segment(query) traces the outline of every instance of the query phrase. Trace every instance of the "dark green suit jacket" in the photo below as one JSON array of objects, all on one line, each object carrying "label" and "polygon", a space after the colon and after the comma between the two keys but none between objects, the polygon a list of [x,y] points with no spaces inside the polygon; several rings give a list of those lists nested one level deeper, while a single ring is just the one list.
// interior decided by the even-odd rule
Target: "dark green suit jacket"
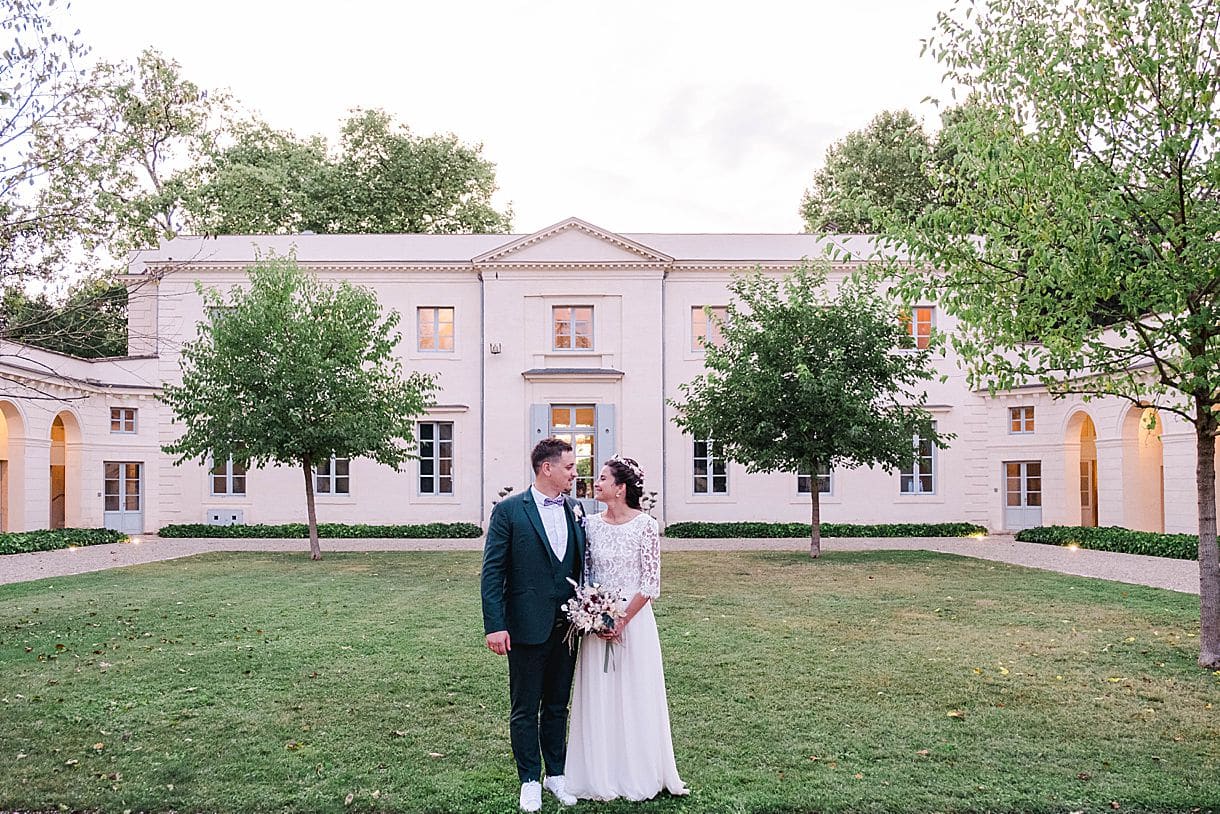
[{"label": "dark green suit jacket", "polygon": [[568,547],[563,561],[557,560],[550,545],[531,488],[521,494],[512,496],[496,504],[492,512],[486,537],[481,578],[481,591],[485,633],[507,630],[512,644],[540,644],[547,641],[561,612],[560,607],[575,592],[567,577],[580,581],[585,549],[584,528],[576,519],[573,500],[565,499],[565,514],[568,525]]}]

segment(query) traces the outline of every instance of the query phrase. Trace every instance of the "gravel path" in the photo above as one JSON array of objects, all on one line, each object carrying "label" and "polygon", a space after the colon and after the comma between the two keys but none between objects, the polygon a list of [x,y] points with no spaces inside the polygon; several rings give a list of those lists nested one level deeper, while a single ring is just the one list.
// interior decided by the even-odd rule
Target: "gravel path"
[{"label": "gravel path", "polygon": [[[1193,561],[1085,550],[1073,550],[1040,544],[1016,542],[1011,536],[997,535],[981,538],[824,538],[823,551],[926,550],[972,557],[1064,573],[1199,594],[1198,565]],[[229,551],[269,551],[302,553],[309,550],[305,539],[163,539],[153,536],[140,536],[139,541],[26,554],[0,555],[0,584],[29,581],[186,557],[206,552]],[[483,540],[478,539],[322,539],[322,552],[357,551],[421,551],[482,550]],[[663,550],[767,550],[796,551],[807,550],[808,541],[789,539],[663,539]]]}]

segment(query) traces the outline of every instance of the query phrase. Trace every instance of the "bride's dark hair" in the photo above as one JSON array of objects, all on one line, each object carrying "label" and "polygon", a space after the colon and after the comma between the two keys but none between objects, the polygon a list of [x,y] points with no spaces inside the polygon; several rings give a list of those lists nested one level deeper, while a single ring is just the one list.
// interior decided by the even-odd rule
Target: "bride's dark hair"
[{"label": "bride's dark hair", "polygon": [[616,484],[625,485],[625,501],[628,507],[641,510],[641,499],[643,492],[644,474],[642,469],[637,462],[632,459],[616,455],[604,463],[610,470]]}]

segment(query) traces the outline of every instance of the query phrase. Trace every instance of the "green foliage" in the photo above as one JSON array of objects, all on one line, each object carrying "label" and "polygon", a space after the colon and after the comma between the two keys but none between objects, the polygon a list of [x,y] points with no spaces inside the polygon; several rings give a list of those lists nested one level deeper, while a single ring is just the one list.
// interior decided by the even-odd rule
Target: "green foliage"
[{"label": "green foliage", "polygon": [[[794,552],[664,552],[662,598],[656,604],[677,767],[693,791],[689,797],[582,804],[571,811],[603,814],[994,813],[1111,812],[1207,812],[1220,797],[1214,705],[1220,678],[1192,669],[1198,606],[1194,596],[924,552],[831,553],[816,567]],[[477,636],[479,553],[467,552],[339,553],[312,569],[297,554],[211,554],[132,568],[0,587],[0,695],[2,699],[0,810],[31,812],[292,812],[515,813],[518,783],[509,745],[506,667]]]},{"label": "green foliage", "polygon": [[[457,522],[396,525],[381,525],[320,523],[316,526],[319,538],[344,538],[359,539],[378,538],[395,539],[440,538],[476,538],[482,535],[482,528],[478,524]],[[164,538],[303,538],[309,536],[308,525],[301,523],[274,525],[259,524],[241,525],[175,524],[162,527],[157,533]]]},{"label": "green foliage", "polygon": [[[367,457],[393,468],[414,457],[414,421],[426,410],[438,385],[434,377],[415,371],[404,376],[395,348],[402,337],[397,333],[398,313],[384,315],[374,293],[347,283],[330,286],[300,268],[293,258],[271,258],[249,266],[249,290],[233,287],[227,299],[214,290],[202,294],[212,322],[199,325],[199,336],[181,349],[182,383],[165,385],[161,397],[186,429],[180,438],[162,448],[178,460],[232,460],[245,466],[294,464],[311,473],[315,464],[337,457]],[[315,524],[311,476],[305,479],[310,525]],[[315,536],[310,540],[317,556]]]},{"label": "green foliage", "polygon": [[[90,91],[74,64],[88,53],[88,47],[55,29],[51,14],[54,0],[4,0],[0,5],[0,39],[5,43],[0,58],[0,282],[7,284],[15,279],[30,276],[47,277],[64,257],[63,246],[76,227],[75,212],[45,207],[29,189],[44,182],[50,167],[73,160],[73,152],[84,140],[75,132],[89,105]],[[36,150],[36,141],[48,130],[74,136],[59,152]]]},{"label": "green foliage", "polygon": [[74,529],[40,530],[24,532],[0,533],[0,555],[46,551],[74,547],[125,542],[128,538],[126,534],[108,529]]},{"label": "green foliage", "polygon": [[355,111],[342,127],[339,143],[333,153],[320,135],[303,141],[258,122],[237,127],[235,143],[215,150],[197,167],[199,183],[189,204],[195,226],[206,233],[414,233],[502,232],[510,229],[510,213],[494,210],[490,200],[496,189],[494,166],[481,156],[481,145],[465,146],[453,135],[416,136],[381,110]]},{"label": "green foliage", "polygon": [[[843,279],[833,297],[828,292],[825,268],[805,263],[781,281],[758,272],[734,278],[729,287],[732,297],[720,330],[724,342],[706,347],[706,372],[679,387],[684,399],[674,402],[676,424],[696,439],[713,439],[719,455],[744,464],[748,472],[818,472],[821,468],[875,466],[890,470],[912,463],[915,451],[911,440],[916,434],[944,447],[947,437],[935,432],[922,387],[931,374],[929,349],[918,349],[898,318],[899,307],[877,294],[865,280]],[[817,490],[812,490],[812,554],[817,554]]]},{"label": "green foliage", "polygon": [[127,355],[128,344],[126,312],[128,290],[123,284],[102,278],[96,278],[76,284],[61,303],[54,302],[43,293],[33,297],[17,286],[4,289],[0,305],[0,337],[62,353],[84,358],[101,358]]},{"label": "green foliage", "polygon": [[960,323],[952,342],[968,365],[971,385],[1001,389],[1041,382],[1052,395],[1110,395],[1177,414],[1194,425],[1200,465],[1196,482],[1201,539],[1201,665],[1220,668],[1220,557],[1216,545],[1214,439],[1220,431],[1220,291],[1215,270],[1220,267],[1220,48],[1220,5],[1211,0],[1163,0],[1134,4],[1120,0],[958,0],[926,47],[945,68],[946,79],[975,100],[941,136],[954,147],[940,182],[957,204],[927,213],[914,224],[892,223],[893,238],[909,252],[895,262],[910,297],[934,299]]},{"label": "green foliage", "polygon": [[1137,531],[1119,527],[1084,527],[1048,526],[1021,530],[1014,536],[1017,541],[1063,546],[1073,545],[1086,549],[1194,560],[1198,557],[1198,535],[1180,534],[1171,534]]},{"label": "green foliage", "polygon": [[[811,524],[763,522],[688,522],[669,523],[664,530],[664,536],[676,538],[808,538],[811,533]],[[821,523],[821,537],[964,537],[988,533],[985,527],[963,522],[948,523],[853,524],[843,523]]]},{"label": "green foliage", "polygon": [[890,216],[911,222],[932,203],[934,196],[929,164],[934,155],[933,146],[921,123],[909,111],[881,112],[862,130],[853,132],[827,150],[823,167],[814,174],[812,184],[803,197],[801,212],[808,232],[878,232]]}]

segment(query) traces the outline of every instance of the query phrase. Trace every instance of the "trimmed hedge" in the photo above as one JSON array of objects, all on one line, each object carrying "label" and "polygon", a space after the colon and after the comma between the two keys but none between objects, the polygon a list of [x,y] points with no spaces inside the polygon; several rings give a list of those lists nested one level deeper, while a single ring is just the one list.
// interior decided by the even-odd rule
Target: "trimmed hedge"
[{"label": "trimmed hedge", "polygon": [[85,546],[126,542],[128,538],[126,534],[110,529],[96,528],[94,529],[71,529],[41,530],[0,534],[0,554],[26,553],[61,549],[74,546]]},{"label": "trimmed hedge", "polygon": [[[404,525],[355,525],[332,523],[318,523],[319,538],[474,538],[482,535],[482,528],[473,523],[435,523]],[[169,525],[160,529],[158,535],[164,538],[308,538],[308,526],[304,522],[278,525],[229,525],[185,524]]]},{"label": "trimmed hedge", "polygon": [[[809,538],[811,534],[811,524],[792,523],[736,522],[716,523],[710,522],[680,522],[666,525],[664,536],[675,538]],[[930,524],[908,523],[900,524],[857,524],[821,523],[821,537],[961,537],[988,533],[985,527],[963,522]]]},{"label": "trimmed hedge", "polygon": [[1015,540],[1061,546],[1076,545],[1082,548],[1095,550],[1148,555],[1196,561],[1198,554],[1198,536],[1186,534],[1166,534],[1138,531],[1117,527],[1090,527],[1051,526],[1026,529],[1016,533]]}]

